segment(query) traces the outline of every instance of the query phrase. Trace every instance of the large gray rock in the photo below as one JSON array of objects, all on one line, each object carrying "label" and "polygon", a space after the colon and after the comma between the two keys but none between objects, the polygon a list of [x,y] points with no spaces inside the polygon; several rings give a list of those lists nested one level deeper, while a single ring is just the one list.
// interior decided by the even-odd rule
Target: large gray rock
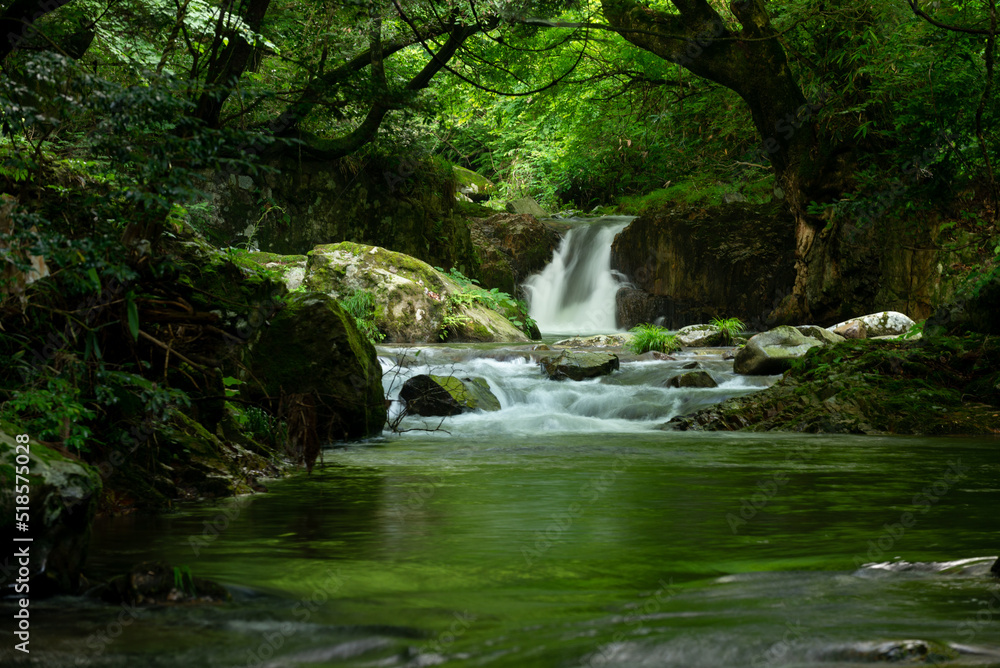
[{"label": "large gray rock", "polygon": [[557,347],[576,348],[615,347],[621,347],[627,345],[633,338],[634,334],[624,333],[626,334],[598,335],[586,337],[573,337],[555,342],[553,346]]},{"label": "large gray rock", "polygon": [[827,329],[814,325],[806,325],[804,326],[797,326],[796,329],[806,336],[818,339],[828,344],[838,343],[846,340],[844,337]]},{"label": "large gray rock", "polygon": [[709,324],[697,324],[684,327],[677,332],[677,343],[685,347],[706,347],[719,345],[722,341],[721,331],[719,327]]},{"label": "large gray rock", "polygon": [[541,363],[543,370],[552,380],[582,380],[607,375],[618,369],[620,365],[618,356],[610,353],[564,351],[557,357],[544,359]]},{"label": "large gray rock", "polygon": [[500,403],[496,396],[492,393],[486,380],[479,377],[460,378],[453,376],[443,376],[422,374],[411,378],[406,381],[400,391],[400,398],[406,401],[406,408],[408,413],[426,416],[449,416],[477,410],[490,411],[500,410]]},{"label": "large gray rock", "polygon": [[716,382],[708,372],[700,370],[688,372],[672,378],[667,382],[667,387],[682,388],[714,388],[718,386]]},{"label": "large gray rock", "polygon": [[[14,557],[0,565],[0,586],[5,587],[23,577],[20,583],[30,586],[30,592],[20,592],[26,597],[75,592],[79,587],[81,570],[85,564],[91,533],[91,524],[102,488],[101,476],[95,469],[83,463],[66,458],[34,441],[18,450],[15,437],[0,431],[0,535],[7,550],[29,547],[28,565],[22,567]],[[28,503],[20,498],[16,486],[28,487]],[[32,537],[32,542],[14,542],[15,538]],[[18,455],[27,456],[27,464],[18,464]],[[28,531],[19,530],[18,523],[24,521]],[[17,511],[19,506],[27,506],[27,511]]]},{"label": "large gray rock", "polygon": [[342,243],[318,246],[309,253],[304,284],[306,288],[340,298],[359,290],[372,292],[376,304],[374,322],[378,329],[386,335],[385,341],[394,343],[439,342],[443,333],[452,341],[523,342],[529,339],[501,314],[480,303],[468,301],[453,305],[448,297],[463,290],[453,279],[416,258],[382,248],[347,242]]},{"label": "large gray rock", "polygon": [[780,326],[772,330],[755,335],[748,342],[737,354],[733,364],[735,373],[746,375],[770,375],[782,373],[792,366],[793,361],[806,353],[810,348],[824,345],[819,339],[805,336],[792,326]]},{"label": "large gray rock", "polygon": [[850,319],[827,328],[831,331],[836,331],[844,326],[859,322],[863,324],[868,338],[883,336],[897,336],[906,334],[915,323],[912,319],[902,313],[893,311],[885,311]]},{"label": "large gray rock", "polygon": [[509,213],[522,214],[528,214],[537,218],[548,217],[549,215],[545,210],[541,208],[533,198],[528,197],[515,200],[507,203],[505,208]]}]

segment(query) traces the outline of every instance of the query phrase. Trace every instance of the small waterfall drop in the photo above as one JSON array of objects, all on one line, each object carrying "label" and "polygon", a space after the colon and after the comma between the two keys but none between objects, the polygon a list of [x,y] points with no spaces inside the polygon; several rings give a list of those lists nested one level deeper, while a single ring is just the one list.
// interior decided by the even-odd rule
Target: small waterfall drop
[{"label": "small waterfall drop", "polygon": [[574,225],[566,234],[551,261],[543,271],[528,278],[523,285],[528,296],[530,316],[537,321],[539,329],[545,334],[583,335],[618,331],[615,312],[615,296],[625,277],[610,268],[611,246],[616,234],[633,220],[633,216],[609,216],[591,220],[579,219],[572,221]]}]

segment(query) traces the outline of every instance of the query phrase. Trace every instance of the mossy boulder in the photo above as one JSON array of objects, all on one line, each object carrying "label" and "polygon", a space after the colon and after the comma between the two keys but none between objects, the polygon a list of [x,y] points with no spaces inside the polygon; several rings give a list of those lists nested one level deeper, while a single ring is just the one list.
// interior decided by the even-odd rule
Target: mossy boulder
[{"label": "mossy boulder", "polygon": [[780,326],[769,331],[758,334],[750,338],[745,346],[737,352],[734,362],[734,373],[748,375],[772,375],[782,373],[790,368],[793,361],[806,353],[810,348],[824,345],[821,340],[806,336],[792,326]]},{"label": "mossy boulder", "polygon": [[407,413],[426,416],[449,416],[477,410],[488,411],[496,411],[501,409],[499,400],[491,391],[486,380],[479,377],[459,377],[422,374],[411,378],[406,381],[400,391],[400,398],[406,401]]},{"label": "mossy boulder", "polygon": [[418,259],[379,247],[344,242],[319,246],[309,253],[305,283],[307,288],[337,298],[358,290],[365,290],[374,293],[376,304],[374,319],[376,327],[386,335],[386,342],[407,343],[440,341],[443,335],[452,341],[528,341],[527,337],[505,317],[471,298],[462,299],[463,288],[453,279]]},{"label": "mossy boulder", "polygon": [[828,329],[814,325],[795,326],[795,328],[805,336],[817,339],[828,344],[838,343],[847,340],[842,336]]},{"label": "mossy boulder", "polygon": [[531,197],[526,197],[508,202],[505,206],[506,210],[510,213],[519,214],[527,214],[537,218],[544,217],[548,217],[549,214]]},{"label": "mossy boulder", "polygon": [[467,197],[474,202],[480,202],[487,201],[496,190],[495,184],[485,177],[471,170],[455,165],[453,168],[458,186],[457,189],[458,193]]},{"label": "mossy boulder", "polygon": [[633,340],[634,335],[630,333],[622,333],[624,334],[601,335],[596,335],[584,337],[573,337],[555,342],[553,347],[578,348],[613,347],[623,347],[629,344]]},{"label": "mossy boulder", "polygon": [[374,347],[359,332],[352,317],[330,296],[314,292],[291,293],[280,311],[271,318],[270,326],[262,329],[259,336],[248,348],[244,361],[247,370],[240,394],[271,408],[274,413],[288,410],[289,402],[296,402],[309,408],[304,412],[313,418],[316,432],[322,441],[362,438],[380,434],[386,419],[386,407],[381,381],[381,370]]},{"label": "mossy boulder", "polygon": [[724,341],[724,338],[720,328],[714,325],[708,324],[697,324],[684,327],[676,333],[678,344],[684,347],[706,347],[722,345]]},{"label": "mossy boulder", "polygon": [[555,357],[547,357],[541,361],[542,369],[551,380],[563,380],[567,379],[577,381],[608,375],[620,367],[619,356],[609,353],[570,351],[566,350]]},{"label": "mossy boulder", "polygon": [[[29,545],[29,564],[25,569],[27,576],[20,584],[27,584],[30,589],[22,592],[28,598],[59,593],[76,593],[81,583],[81,571],[86,561],[92,522],[102,488],[102,478],[95,469],[84,463],[67,457],[34,441],[19,448],[14,436],[5,429],[0,435],[0,535],[8,549],[15,550]],[[8,567],[0,568],[0,586],[7,587],[23,576],[17,558],[7,561]],[[19,530],[16,523],[22,521],[21,512],[26,512],[28,531]],[[28,503],[23,503],[17,488],[26,484]],[[33,538],[31,543],[14,542],[15,538]],[[26,453],[27,464],[20,464],[16,459]],[[19,511],[18,506],[27,506],[27,511]]]},{"label": "mossy boulder", "polygon": [[776,384],[759,392],[732,399],[689,416],[678,417],[663,426],[667,429],[702,430],[791,431],[821,433],[960,435],[988,435],[1000,432],[1000,342],[986,336],[961,338],[944,337],[931,341],[877,340],[850,340],[829,346],[813,346]]},{"label": "mossy boulder", "polygon": [[245,262],[252,263],[274,273],[284,283],[288,290],[295,290],[302,286],[304,280],[307,261],[306,255],[282,255],[266,252],[255,252],[245,254]]},{"label": "mossy boulder", "polygon": [[672,378],[667,382],[667,387],[682,388],[714,388],[718,386],[716,382],[708,372],[700,370],[688,372]]}]

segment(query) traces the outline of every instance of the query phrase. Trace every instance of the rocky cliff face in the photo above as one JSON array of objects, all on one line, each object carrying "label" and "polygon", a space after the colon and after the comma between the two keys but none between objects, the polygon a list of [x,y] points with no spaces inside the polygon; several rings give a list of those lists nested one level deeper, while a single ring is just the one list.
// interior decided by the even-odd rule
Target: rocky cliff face
[{"label": "rocky cliff face", "polygon": [[473,219],[470,224],[472,240],[481,261],[480,276],[483,285],[490,288],[495,287],[512,295],[521,296],[521,285],[528,276],[542,270],[550,261],[560,241],[560,233],[528,214],[501,213],[482,219]]},{"label": "rocky cliff face", "polygon": [[616,237],[612,250],[612,268],[626,275],[635,287],[622,289],[617,300],[619,326],[626,327],[663,318],[663,326],[674,328],[709,320],[712,316],[739,317],[752,329],[766,329],[770,312],[791,289],[794,279],[793,220],[781,205],[756,205],[734,203],[712,208],[672,208],[640,216]]},{"label": "rocky cliff face", "polygon": [[407,163],[389,162],[360,165],[347,159],[332,163],[328,162],[283,160],[269,165],[277,170],[256,176],[231,175],[217,183],[213,192],[211,228],[221,246],[253,244],[261,250],[285,255],[306,253],[317,245],[341,241],[349,241],[379,246],[419,258],[435,266],[454,267],[475,278],[477,265],[467,224],[455,210],[456,179],[451,166],[436,162]]}]

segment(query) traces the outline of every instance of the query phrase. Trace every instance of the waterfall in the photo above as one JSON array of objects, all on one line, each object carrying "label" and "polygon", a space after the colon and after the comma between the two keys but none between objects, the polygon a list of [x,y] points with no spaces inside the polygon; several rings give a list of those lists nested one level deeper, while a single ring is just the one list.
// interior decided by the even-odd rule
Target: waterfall
[{"label": "waterfall", "polygon": [[580,220],[567,232],[551,261],[543,271],[528,278],[523,285],[528,297],[530,314],[543,334],[562,334],[573,335],[603,333],[618,331],[615,312],[615,296],[625,277],[610,268],[611,245],[615,236],[635,217],[627,216],[610,216],[588,221]]}]

